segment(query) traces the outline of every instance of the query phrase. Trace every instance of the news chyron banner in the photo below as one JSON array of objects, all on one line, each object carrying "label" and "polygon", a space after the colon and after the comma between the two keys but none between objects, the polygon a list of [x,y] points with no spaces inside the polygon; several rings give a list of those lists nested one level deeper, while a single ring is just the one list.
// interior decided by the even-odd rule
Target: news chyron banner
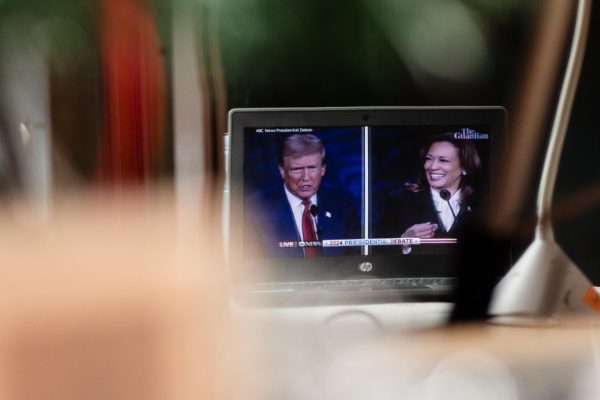
[{"label": "news chyron banner", "polygon": [[411,246],[425,244],[455,244],[458,240],[455,238],[433,238],[429,239],[415,238],[404,238],[384,238],[362,239],[333,239],[318,241],[282,241],[278,242],[278,247],[282,248],[311,247],[349,247],[372,246],[399,246],[397,245]]}]

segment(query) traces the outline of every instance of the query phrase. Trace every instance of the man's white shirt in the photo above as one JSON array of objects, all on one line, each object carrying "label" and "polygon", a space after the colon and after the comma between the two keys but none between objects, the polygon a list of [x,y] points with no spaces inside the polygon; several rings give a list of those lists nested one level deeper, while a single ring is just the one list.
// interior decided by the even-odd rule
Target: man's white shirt
[{"label": "man's white shirt", "polygon": [[[302,236],[302,217],[304,209],[304,204],[302,204],[302,200],[290,192],[284,184],[284,188],[288,202],[293,213],[295,223],[297,231],[300,237],[304,240]],[[317,206],[317,197],[316,192],[310,199],[311,204]],[[311,216],[313,223],[313,227],[316,233],[315,225],[316,227],[316,217]]]}]

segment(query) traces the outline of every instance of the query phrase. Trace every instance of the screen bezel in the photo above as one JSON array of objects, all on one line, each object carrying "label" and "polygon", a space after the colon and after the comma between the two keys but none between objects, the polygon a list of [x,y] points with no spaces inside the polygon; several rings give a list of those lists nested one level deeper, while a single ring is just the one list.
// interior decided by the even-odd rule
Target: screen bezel
[{"label": "screen bezel", "polygon": [[[333,280],[399,277],[454,276],[454,258],[447,255],[428,254],[418,255],[372,255],[368,256],[301,258],[282,258],[247,260],[238,250],[244,238],[239,222],[244,220],[243,199],[245,194],[243,155],[246,128],[316,127],[379,126],[485,125],[489,126],[490,140],[490,197],[494,198],[496,170],[495,165],[506,145],[506,112],[503,107],[495,106],[479,107],[360,107],[338,108],[294,108],[234,109],[229,112],[229,144],[227,185],[229,196],[227,238],[229,251],[228,255],[230,270],[234,280],[240,282]],[[369,263],[366,269],[364,263]]]}]

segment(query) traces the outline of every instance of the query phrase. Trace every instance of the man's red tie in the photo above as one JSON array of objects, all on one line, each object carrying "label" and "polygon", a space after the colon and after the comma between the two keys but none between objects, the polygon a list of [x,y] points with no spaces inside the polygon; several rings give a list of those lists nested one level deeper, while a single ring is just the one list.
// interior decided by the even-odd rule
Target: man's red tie
[{"label": "man's red tie", "polygon": [[[302,235],[304,241],[316,241],[317,239],[314,229],[314,225],[310,211],[311,201],[305,198],[302,202],[304,206],[302,217]],[[320,252],[318,247],[304,247],[304,253],[305,257],[311,257],[318,256]]]}]

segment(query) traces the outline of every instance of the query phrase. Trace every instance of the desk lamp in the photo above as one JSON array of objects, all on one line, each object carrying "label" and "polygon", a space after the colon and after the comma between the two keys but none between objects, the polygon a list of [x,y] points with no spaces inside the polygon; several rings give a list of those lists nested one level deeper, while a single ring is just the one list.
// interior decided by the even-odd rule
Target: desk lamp
[{"label": "desk lamp", "polygon": [[489,310],[493,322],[513,324],[544,323],[560,322],[562,316],[595,313],[600,313],[600,298],[591,283],[555,241],[551,215],[551,208],[558,167],[584,55],[590,18],[591,0],[578,0],[575,25],[568,62],[552,127],[551,135],[544,162],[543,170],[538,190],[536,215],[537,221],[534,240],[516,263],[502,279],[494,290]]}]

